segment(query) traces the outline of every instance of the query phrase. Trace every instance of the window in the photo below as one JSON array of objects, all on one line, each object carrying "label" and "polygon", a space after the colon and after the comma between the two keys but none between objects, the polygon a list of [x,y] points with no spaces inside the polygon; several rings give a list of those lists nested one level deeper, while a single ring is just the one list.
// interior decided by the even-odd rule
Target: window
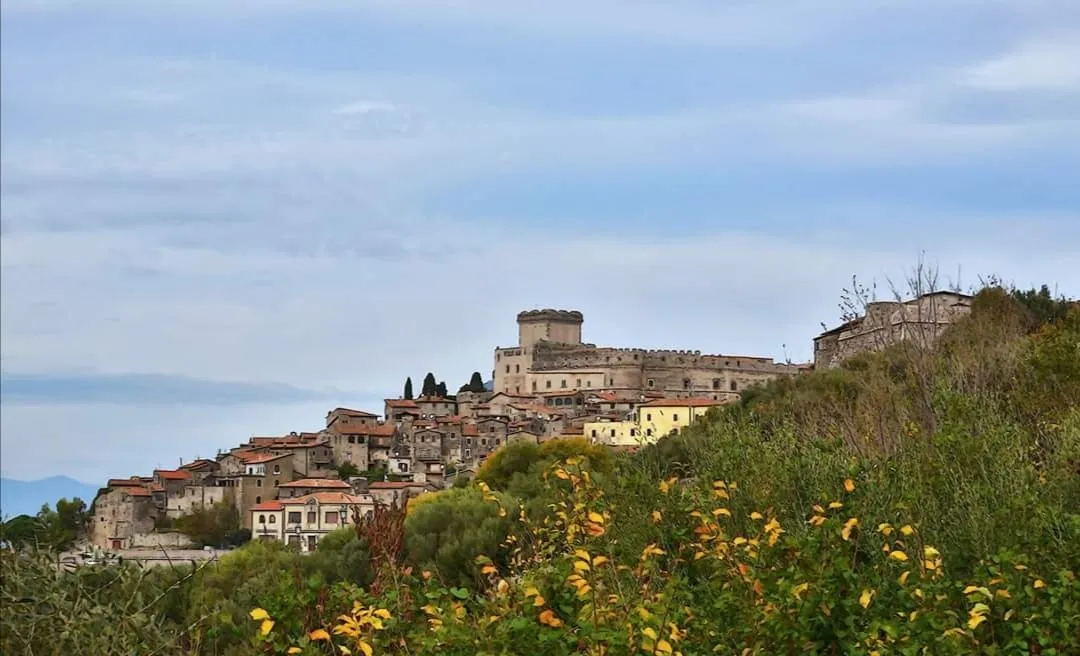
[{"label": "window", "polygon": [[255,503],[257,504],[261,503],[261,496],[256,496],[255,499]]},{"label": "window", "polygon": [[471,456],[471,450],[466,448],[464,456],[466,458],[470,458]]},{"label": "window", "polygon": [[509,374],[510,372],[510,366],[508,363],[505,368],[505,373]]},{"label": "window", "polygon": [[653,431],[650,427],[649,429],[647,429],[646,434],[647,436],[651,436],[653,435]]},{"label": "window", "polygon": [[677,421],[676,422],[679,420],[679,416],[676,412],[676,414],[673,414],[673,421]]},{"label": "window", "polygon": [[586,381],[586,387],[591,387],[591,379],[590,381]]},{"label": "window", "polygon": [[537,382],[533,380],[531,386],[533,391],[536,391],[537,387]]},{"label": "window", "polygon": [[651,413],[647,413],[646,416],[646,421],[652,421],[652,417]]},{"label": "window", "polygon": [[520,393],[520,386],[515,386],[515,393]]},{"label": "window", "polygon": [[265,515],[261,515],[260,513],[259,518],[259,522],[260,524],[264,524],[266,523],[266,519]]},{"label": "window", "polygon": [[274,487],[278,487],[280,485],[279,480],[280,479],[275,479],[274,482]]},{"label": "window", "polygon": [[365,444],[366,439],[365,436],[358,436],[357,439],[357,443],[363,445],[361,444]]},{"label": "window", "polygon": [[348,438],[348,442],[351,444],[355,444],[355,436],[349,436]]},{"label": "window", "polygon": [[655,387],[655,380],[650,378],[651,379],[647,379],[647,387],[651,389]]},{"label": "window", "polygon": [[613,377],[610,377],[608,383],[609,385],[613,386],[615,382]]},{"label": "window", "polygon": [[715,377],[712,381],[712,389],[717,390],[721,388],[721,379]]},{"label": "window", "polygon": [[269,518],[269,523],[271,524],[275,524],[276,522],[276,517],[275,515],[271,515]]},{"label": "window", "polygon": [[576,386],[577,388],[581,388],[582,386],[582,379],[578,378],[576,382]]},{"label": "window", "polygon": [[737,391],[737,381],[733,380],[730,383],[730,390],[733,391]]},{"label": "window", "polygon": [[515,366],[515,373],[520,373],[520,366],[521,365],[517,364]]},{"label": "window", "polygon": [[289,512],[287,520],[289,524],[299,524],[301,520],[301,512]]},{"label": "window", "polygon": [[486,446],[487,444],[487,439],[485,438],[481,438],[480,442],[482,446]]},{"label": "window", "polygon": [[632,437],[636,436],[636,429],[632,428],[630,430],[630,436]]},{"label": "window", "polygon": [[551,387],[551,382],[552,381],[549,380],[545,381],[545,385],[546,389],[550,389]]},{"label": "window", "polygon": [[610,431],[610,435],[612,438],[616,437],[616,431],[615,429],[611,429]]},{"label": "window", "polygon": [[563,380],[561,380],[560,388],[561,388],[565,389],[567,386],[567,382],[564,378]]},{"label": "window", "polygon": [[280,465],[276,464],[275,464],[273,469],[273,473],[276,474],[280,474],[281,472]]},{"label": "window", "polygon": [[307,516],[307,521],[310,525],[310,523],[315,523],[317,520],[317,515],[315,511],[308,511]]},{"label": "window", "polygon": [[683,386],[684,390],[689,390],[691,386],[691,381],[689,378],[685,378],[684,380],[683,378]]},{"label": "window", "polygon": [[595,429],[594,428],[591,432],[591,436],[594,438],[598,437],[597,436],[597,430]]},{"label": "window", "polygon": [[256,480],[256,486],[258,487],[262,487],[262,480],[261,478]]},{"label": "window", "polygon": [[339,524],[339,513],[335,511],[333,512],[327,512],[325,518],[325,522],[328,524]]}]

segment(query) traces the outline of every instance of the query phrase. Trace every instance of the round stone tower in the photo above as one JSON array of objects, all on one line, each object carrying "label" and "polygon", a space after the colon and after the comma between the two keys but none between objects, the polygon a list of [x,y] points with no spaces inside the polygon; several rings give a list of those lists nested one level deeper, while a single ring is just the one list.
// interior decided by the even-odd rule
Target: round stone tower
[{"label": "round stone tower", "polygon": [[569,344],[582,344],[582,333],[583,315],[580,311],[572,310],[540,309],[520,312],[517,316],[517,321],[519,328],[519,347],[529,347],[542,340],[558,343]]}]

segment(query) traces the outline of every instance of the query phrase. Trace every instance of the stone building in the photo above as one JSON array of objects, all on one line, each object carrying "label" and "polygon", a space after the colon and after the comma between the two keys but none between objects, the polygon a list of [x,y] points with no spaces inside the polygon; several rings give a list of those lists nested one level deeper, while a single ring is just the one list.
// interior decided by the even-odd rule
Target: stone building
[{"label": "stone building", "polygon": [[99,491],[92,504],[93,510],[88,529],[88,537],[91,544],[106,550],[118,550],[130,548],[134,536],[153,532],[159,512],[147,483],[135,476],[131,479],[112,479],[107,482],[107,486]]},{"label": "stone building", "polygon": [[519,337],[518,346],[495,348],[494,392],[510,395],[534,395],[571,390],[587,393],[595,391],[652,392],[668,398],[721,398],[780,376],[798,374],[801,367],[777,362],[765,357],[729,355],[704,355],[699,351],[599,347],[581,342],[583,316],[580,312],[548,309],[522,312],[517,317]]},{"label": "stone building", "polygon": [[875,301],[867,305],[866,314],[822,333],[814,339],[814,368],[834,367],[858,353],[881,350],[891,345],[904,341],[928,347],[951,324],[970,312],[971,296],[955,292],[941,291],[926,294],[907,301]]}]

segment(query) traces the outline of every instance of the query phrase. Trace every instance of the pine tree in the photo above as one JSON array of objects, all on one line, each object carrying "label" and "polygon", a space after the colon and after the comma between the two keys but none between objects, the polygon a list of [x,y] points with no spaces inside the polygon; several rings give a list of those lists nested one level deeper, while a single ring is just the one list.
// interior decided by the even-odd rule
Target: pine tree
[{"label": "pine tree", "polygon": [[474,372],[471,377],[468,387],[470,392],[481,393],[485,391],[484,383],[481,374],[478,372]]},{"label": "pine tree", "polygon": [[448,391],[445,382],[441,381],[437,385],[435,395],[440,398],[446,398],[448,395]]},{"label": "pine tree", "polygon": [[434,375],[429,372],[425,377],[423,383],[421,393],[422,396],[435,396],[437,389],[437,384]]},{"label": "pine tree", "polygon": [[403,398],[407,400],[413,400],[413,385],[411,379],[411,377],[407,377],[405,382]]}]

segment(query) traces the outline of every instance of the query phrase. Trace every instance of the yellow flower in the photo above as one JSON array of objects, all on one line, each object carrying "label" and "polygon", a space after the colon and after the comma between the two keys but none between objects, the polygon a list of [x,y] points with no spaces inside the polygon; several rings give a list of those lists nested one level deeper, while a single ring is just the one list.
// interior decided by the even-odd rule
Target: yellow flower
[{"label": "yellow flower", "polygon": [[269,615],[267,611],[260,607],[251,610],[249,614],[252,619],[256,621],[268,619]]},{"label": "yellow flower", "polygon": [[600,555],[595,557],[592,562],[593,566],[596,567],[602,565],[607,562],[608,562],[608,558],[604,556]]},{"label": "yellow flower", "polygon": [[533,603],[534,607],[541,607],[545,605],[546,601],[544,597],[540,595],[536,595]]},{"label": "yellow flower", "polygon": [[759,512],[755,511],[750,514],[750,519],[755,520],[763,520],[763,515]]},{"label": "yellow flower", "polygon": [[902,562],[909,560],[905,552],[897,550],[890,552],[888,558]]},{"label": "yellow flower", "polygon": [[874,591],[869,589],[864,589],[861,594],[859,600],[860,605],[865,609],[869,606],[874,595]]},{"label": "yellow flower", "polygon": [[646,628],[642,630],[642,634],[655,642],[658,638],[658,635],[654,629],[650,627],[646,627]]},{"label": "yellow flower", "polygon": [[673,484],[677,482],[677,477],[673,477],[659,483],[659,489],[662,493],[667,494],[670,490]]},{"label": "yellow flower", "polygon": [[900,530],[904,536],[908,536],[912,535],[915,531],[915,529],[909,525],[904,525]]},{"label": "yellow flower", "polygon": [[604,524],[604,519],[602,515],[594,511],[589,513],[588,514],[588,520],[597,524]]},{"label": "yellow flower", "polygon": [[313,641],[324,640],[330,641],[331,637],[327,631],[322,628],[311,631],[308,635],[309,639]]},{"label": "yellow flower", "polygon": [[905,571],[899,576],[898,581],[901,585],[905,585],[910,575],[910,571]]},{"label": "yellow flower", "polygon": [[1046,583],[1040,579],[1037,579],[1033,584],[1033,588],[1036,589],[1046,588]]},{"label": "yellow flower", "polygon": [[924,558],[930,559],[937,558],[941,554],[934,547],[930,546],[924,546]]},{"label": "yellow flower", "polygon": [[851,493],[855,490],[855,485],[853,479],[846,479],[844,482],[844,488],[846,492]]},{"label": "yellow flower", "polygon": [[724,508],[718,508],[714,510],[713,509],[712,514],[716,517],[723,515],[729,517],[733,515],[728,509]]},{"label": "yellow flower", "polygon": [[585,571],[589,571],[590,569],[588,562],[581,560],[575,560],[573,566],[575,570],[580,572]]},{"label": "yellow flower", "polygon": [[822,525],[826,520],[826,518],[820,515],[813,515],[808,521],[809,524],[816,527]]},{"label": "yellow flower", "polygon": [[849,540],[851,532],[858,524],[858,518],[849,518],[845,523],[842,529],[841,533],[842,537],[845,541]]},{"label": "yellow flower", "polygon": [[883,535],[888,536],[892,534],[893,528],[890,524],[886,523],[882,523],[878,525],[877,530],[883,534]]},{"label": "yellow flower", "polygon": [[656,643],[655,653],[671,654],[673,650],[671,645],[666,640],[662,639]]},{"label": "yellow flower", "polygon": [[843,504],[841,502],[837,501],[832,501],[828,506],[829,509],[838,509],[843,508]]}]

